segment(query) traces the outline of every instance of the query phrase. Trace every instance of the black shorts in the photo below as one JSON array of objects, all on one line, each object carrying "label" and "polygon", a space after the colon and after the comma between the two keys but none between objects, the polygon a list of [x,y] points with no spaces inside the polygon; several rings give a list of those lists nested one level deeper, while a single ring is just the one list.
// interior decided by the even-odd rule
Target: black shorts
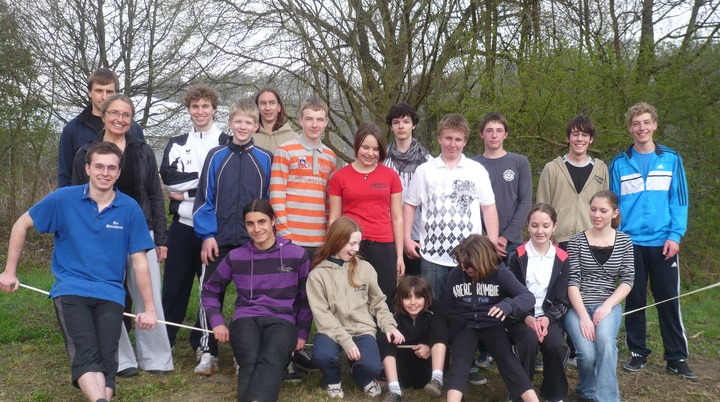
[{"label": "black shorts", "polygon": [[57,317],[71,364],[72,384],[79,389],[78,380],[82,375],[91,372],[101,372],[105,375],[106,387],[115,390],[115,376],[118,366],[117,355],[124,308],[121,304],[111,301],[88,297],[67,295],[55,297],[54,302]]}]

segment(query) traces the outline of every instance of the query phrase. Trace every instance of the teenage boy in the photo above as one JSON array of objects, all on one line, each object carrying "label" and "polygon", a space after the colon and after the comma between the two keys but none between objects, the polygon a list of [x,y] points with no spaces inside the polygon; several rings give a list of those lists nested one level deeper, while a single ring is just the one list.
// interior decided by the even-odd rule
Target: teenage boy
[{"label": "teenage boy", "polygon": [[[221,131],[213,121],[220,100],[217,91],[205,85],[198,85],[190,88],[182,101],[193,123],[193,127],[188,133],[171,138],[165,148],[160,168],[160,174],[167,189],[170,200],[169,210],[173,217],[168,232],[168,251],[165,265],[162,298],[166,321],[182,323],[186,315],[194,278],[200,278],[202,267],[201,255],[203,242],[195,234],[193,227],[193,206],[201,172],[207,153],[213,148],[227,143],[229,137]],[[200,331],[192,331],[190,335],[191,346],[196,353],[200,345]],[[178,327],[168,325],[167,330],[171,346],[174,346]]]},{"label": "teenage boy", "polygon": [[[71,186],[74,157],[79,148],[97,137],[104,128],[102,120],[101,105],[107,97],[119,91],[119,78],[111,71],[104,68],[96,69],[88,78],[87,83],[90,104],[79,115],[66,124],[62,131],[59,143],[58,158],[58,188]],[[130,130],[130,134],[144,141],[143,129],[133,120]]]},{"label": "teenage boy", "polygon": [[276,215],[276,229],[279,235],[305,248],[311,261],[317,248],[324,242],[329,212],[327,185],[330,178],[336,169],[336,154],[321,142],[321,140],[328,122],[328,108],[325,102],[317,97],[310,97],[302,103],[299,115],[303,134],[297,138],[279,146],[273,160],[270,191],[270,200]]},{"label": "teenage boy", "polygon": [[[195,233],[202,241],[201,259],[203,266],[200,283],[206,283],[229,251],[244,245],[250,240],[246,229],[241,211],[244,205],[255,199],[268,199],[268,192],[273,155],[269,151],[255,146],[252,136],[258,129],[258,109],[255,103],[248,99],[241,99],[230,107],[228,125],[232,131],[232,140],[227,144],[212,149],[206,157],[195,198],[193,219]],[[209,375],[217,371],[218,342],[215,337],[203,331],[200,343],[202,350],[201,359],[194,372]],[[208,330],[212,329],[204,309],[199,308],[201,328]],[[222,307],[224,296],[224,290],[219,298]]]},{"label": "teenage boy", "polygon": [[29,230],[34,227],[41,233],[54,233],[55,239],[51,269],[56,280],[50,291],[72,368],[72,384],[81,390],[90,402],[108,402],[115,393],[115,376],[118,366],[117,354],[125,299],[124,280],[127,254],[131,257],[145,310],[136,315],[137,327],[141,330],[153,330],[157,320],[154,306],[146,251],[155,248],[142,210],[135,200],[115,190],[114,185],[120,173],[122,152],[116,145],[101,141],[88,150],[85,168],[89,178],[88,184],[59,189],[50,194],[20,217],[13,227],[10,239],[5,270],[0,276],[0,289],[8,293],[16,291],[19,286],[17,266]]},{"label": "teenage boy", "polygon": [[[405,201],[409,184],[418,166],[433,159],[430,154],[412,135],[419,122],[419,117],[414,107],[406,103],[398,103],[390,109],[386,118],[386,123],[391,129],[395,138],[387,147],[387,155],[384,164],[397,172],[400,178],[404,190],[403,195],[403,203]],[[406,275],[420,275],[420,259],[412,259],[404,254],[405,270]],[[414,241],[419,242],[420,236],[420,214],[416,212],[410,236]]]},{"label": "teenage boy", "polygon": [[506,265],[510,256],[523,241],[522,233],[532,202],[532,184],[530,164],[525,156],[505,151],[503,144],[509,133],[507,120],[503,114],[496,112],[492,112],[485,115],[480,123],[480,136],[484,144],[484,152],[471,159],[478,162],[488,171],[496,203],[499,223],[498,251]]},{"label": "teenage boy", "polygon": [[[470,132],[469,124],[463,116],[456,114],[449,114],[444,116],[438,124],[437,137],[441,150],[440,156],[419,166],[410,183],[403,209],[405,228],[405,252],[412,258],[421,258],[421,275],[429,281],[435,298],[442,302],[449,272],[456,264],[449,252],[470,234],[481,234],[484,225],[488,237],[497,247],[498,233],[498,217],[493,193],[488,173],[480,164],[465,157],[462,151],[468,140]],[[420,242],[415,242],[410,235],[417,208],[421,208],[421,221]]]},{"label": "teenage boy", "polygon": [[294,132],[288,123],[283,101],[279,93],[276,89],[270,87],[260,88],[255,97],[255,102],[260,111],[260,126],[258,132],[252,135],[256,145],[275,153],[279,145],[297,138],[297,133]]},{"label": "teenage boy", "polygon": [[[638,103],[629,108],[625,116],[629,131],[633,136],[633,145],[612,160],[610,171],[611,188],[619,197],[619,208],[623,219],[619,229],[630,236],[634,246],[635,285],[625,301],[626,312],[646,306],[646,294],[648,277],[654,300],[660,302],[678,296],[680,285],[678,249],[687,227],[688,205],[688,191],[685,173],[681,157],[676,151],[653,142],[653,135],[657,128],[658,117],[656,109],[648,103]],[[689,368],[685,360],[688,356],[688,344],[682,320],[679,299],[657,305],[659,325],[663,342],[667,370],[689,380],[697,381],[698,377]],[[632,354],[631,360],[622,367],[625,371],[636,372],[644,367],[651,352],[646,343],[646,320],[645,309],[626,316],[625,321],[627,345]]]},{"label": "teenage boy", "polygon": [[538,184],[536,202],[549,204],[554,208],[557,214],[557,228],[554,235],[561,249],[566,250],[570,237],[592,226],[589,215],[591,197],[598,191],[608,189],[608,172],[606,164],[602,161],[588,156],[588,147],[593,143],[596,130],[595,126],[590,118],[583,116],[577,116],[569,121],[566,127],[566,140],[569,146],[568,153],[547,163],[541,173]]}]

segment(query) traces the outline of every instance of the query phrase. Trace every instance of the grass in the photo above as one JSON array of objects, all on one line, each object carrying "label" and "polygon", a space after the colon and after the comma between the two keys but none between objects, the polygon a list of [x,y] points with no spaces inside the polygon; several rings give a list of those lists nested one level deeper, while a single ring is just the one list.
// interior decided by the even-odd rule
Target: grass
[{"label": "grass", "polygon": [[[40,294],[26,289],[21,289],[10,295],[0,292],[0,402],[85,401],[83,395],[69,384],[69,365],[51,301]],[[648,339],[650,347],[655,351],[650,357],[648,367],[639,373],[630,374],[618,369],[622,400],[643,402],[658,401],[717,401],[720,397],[720,322],[716,315],[720,308],[720,289],[714,289],[682,298],[681,303],[691,351],[690,366],[701,377],[697,383],[682,380],[666,372],[662,358],[662,347],[655,309],[648,309]],[[194,354],[188,346],[188,329],[179,331],[174,359],[175,371],[165,377],[156,377],[144,372],[130,379],[118,379],[117,395],[114,401],[188,402],[237,401],[236,386],[230,347],[226,344],[220,344],[220,371],[213,376],[207,377],[191,373],[196,363]],[[51,250],[45,241],[40,240],[41,248],[26,250],[19,273],[22,282],[46,290],[52,285],[53,279],[48,268]],[[308,374],[301,385],[283,385],[279,401],[305,402],[328,400],[321,386],[320,374]],[[507,390],[494,367],[484,373],[489,379],[487,386],[469,386],[466,401],[502,401]],[[369,399],[353,385],[346,367],[344,378],[345,400],[358,401]],[[403,390],[405,401],[437,402],[420,390]],[[568,367],[566,371],[572,388],[577,384],[578,378],[576,369]],[[629,353],[623,345],[621,332],[619,336],[620,362],[629,359]],[[195,311],[198,295],[193,294],[190,312]],[[191,312],[184,323],[191,325],[195,319]],[[686,285],[685,292],[700,286]],[[564,401],[575,401],[574,396],[570,395]],[[540,378],[534,381],[539,390]],[[38,244],[34,238],[28,244]]]}]

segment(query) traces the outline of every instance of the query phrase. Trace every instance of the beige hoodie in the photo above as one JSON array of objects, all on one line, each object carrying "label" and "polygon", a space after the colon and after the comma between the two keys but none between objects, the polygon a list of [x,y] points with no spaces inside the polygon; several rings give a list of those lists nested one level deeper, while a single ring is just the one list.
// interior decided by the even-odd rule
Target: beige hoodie
[{"label": "beige hoodie", "polygon": [[[308,298],[318,332],[327,336],[340,345],[347,352],[356,346],[351,338],[366,334],[376,336],[376,330],[378,326],[384,333],[388,333],[398,326],[385,302],[386,298],[379,287],[376,272],[370,264],[363,260],[358,260],[358,266],[354,278],[359,287],[352,287],[349,282],[348,275],[349,264],[338,265],[325,259],[311,271],[308,277],[306,288]],[[377,317],[377,327],[373,318]]]},{"label": "beige hoodie", "polygon": [[279,146],[298,137],[297,133],[295,133],[287,122],[272,134],[268,134],[260,124],[259,131],[253,134],[253,138],[256,146],[266,149],[274,154]]}]

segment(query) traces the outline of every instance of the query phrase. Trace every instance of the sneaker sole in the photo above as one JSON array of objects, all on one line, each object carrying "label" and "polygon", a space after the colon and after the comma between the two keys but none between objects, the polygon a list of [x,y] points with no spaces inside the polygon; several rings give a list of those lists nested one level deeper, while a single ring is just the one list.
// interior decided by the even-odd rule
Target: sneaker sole
[{"label": "sneaker sole", "polygon": [[434,387],[427,385],[424,387],[424,391],[431,396],[438,398],[442,396],[442,391],[437,389]]},{"label": "sneaker sole", "polygon": [[485,379],[484,379],[480,381],[469,381],[470,384],[475,385],[483,385],[487,384],[488,381],[486,377]]},{"label": "sneaker sole", "polygon": [[622,366],[623,370],[627,372],[632,372],[630,373],[638,372],[646,366],[646,364],[642,364],[639,368],[630,367],[625,365]]},{"label": "sneaker sole", "polygon": [[193,371],[198,374],[202,374],[208,376],[212,375],[213,374],[218,371],[218,367],[214,367],[210,369],[212,370],[203,371],[199,371],[197,370]]},{"label": "sneaker sole", "polygon": [[696,382],[698,381],[698,377],[696,376],[688,376],[680,373],[670,368],[666,368],[669,372],[679,376],[683,378],[684,379]]},{"label": "sneaker sole", "polygon": [[301,379],[285,379],[284,378],[283,383],[294,384],[299,384],[303,382],[303,380]]},{"label": "sneaker sole", "polygon": [[306,373],[315,373],[320,371],[319,369],[315,368],[307,368],[296,363],[295,364],[295,368],[302,371]]}]

